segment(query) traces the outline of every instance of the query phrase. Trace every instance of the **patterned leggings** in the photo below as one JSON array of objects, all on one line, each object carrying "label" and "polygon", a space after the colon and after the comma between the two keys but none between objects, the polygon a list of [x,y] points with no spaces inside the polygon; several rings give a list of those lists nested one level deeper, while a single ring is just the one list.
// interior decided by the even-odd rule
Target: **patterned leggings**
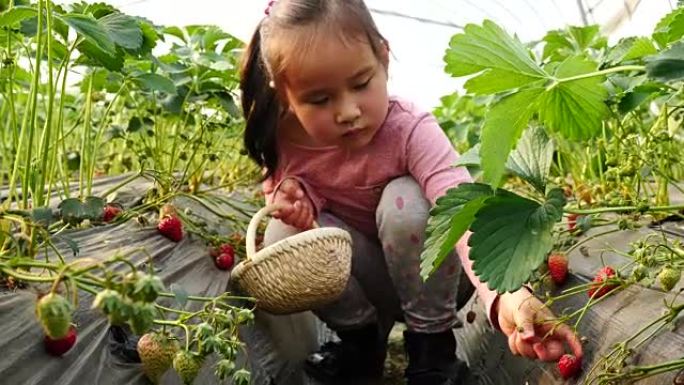
[{"label": "patterned leggings", "polygon": [[[450,253],[436,272],[425,283],[420,276],[420,255],[423,245],[430,204],[424,197],[419,186],[413,178],[406,176],[391,181],[384,189],[376,213],[378,236],[371,238],[350,227],[328,212],[321,212],[318,222],[322,227],[339,227],[351,233],[353,244],[352,275],[342,296],[332,303],[313,312],[334,331],[354,328],[374,322],[404,320],[411,331],[427,333],[436,333],[450,329],[458,322],[456,300],[459,291],[469,291],[467,285],[459,285],[459,280],[468,278],[461,271],[461,263],[455,252]],[[294,234],[299,230],[272,218],[268,225],[264,239],[266,246]]]}]

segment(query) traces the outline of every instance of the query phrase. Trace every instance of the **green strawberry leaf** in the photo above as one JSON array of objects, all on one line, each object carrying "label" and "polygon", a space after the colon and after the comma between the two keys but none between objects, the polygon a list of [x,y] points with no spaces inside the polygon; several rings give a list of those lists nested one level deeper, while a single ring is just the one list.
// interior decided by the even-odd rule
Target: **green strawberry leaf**
[{"label": "green strawberry leaf", "polygon": [[539,193],[545,194],[547,179],[550,169],[555,149],[554,143],[548,137],[543,129],[536,126],[527,129],[523,134],[517,145],[516,150],[512,152],[508,160],[507,168],[515,174],[532,185]]},{"label": "green strawberry leaf", "polygon": [[203,48],[210,51],[214,51],[217,47],[217,42],[229,39],[233,39],[232,35],[215,26],[207,26],[205,31],[202,33],[202,37],[201,39]]},{"label": "green strawberry leaf", "polygon": [[60,216],[64,222],[71,224],[77,224],[81,222],[84,216],[84,212],[83,203],[77,198],[67,198],[61,202],[58,206]]},{"label": "green strawberry leaf", "polygon": [[55,220],[54,215],[51,208],[47,207],[39,207],[31,210],[31,218],[34,223],[42,227],[46,228],[50,226]]},{"label": "green strawberry leaf", "polygon": [[105,50],[96,43],[87,39],[77,45],[79,51],[82,55],[78,58],[77,63],[92,66],[101,66],[111,71],[117,72],[122,70],[124,63],[124,52],[119,49],[112,51]]},{"label": "green strawberry leaf", "polygon": [[548,32],[543,39],[545,43],[542,58],[557,62],[562,61],[571,56],[584,54],[588,48],[601,49],[607,45],[607,40],[600,35],[599,25],[589,25],[591,26],[581,27],[572,26],[565,30],[556,30]]},{"label": "green strawberry leaf", "polygon": [[173,95],[177,93],[176,88],[172,80],[164,76],[158,74],[150,73],[144,73],[136,75],[131,79],[136,83],[142,88],[148,91],[153,91],[162,92]]},{"label": "green strawberry leaf", "polygon": [[37,8],[33,7],[25,6],[14,6],[13,8],[4,12],[0,13],[0,27],[8,27],[32,17],[37,17],[38,13]]},{"label": "green strawberry leaf", "polygon": [[546,73],[540,68],[530,56],[527,49],[519,40],[512,37],[492,21],[485,20],[482,26],[470,24],[465,27],[464,33],[453,36],[445,56],[446,66],[446,72],[456,77],[480,73],[466,82],[465,87],[469,92],[477,94],[492,94],[525,86],[548,77]]},{"label": "green strawberry leaf", "polygon": [[568,29],[569,34],[580,50],[576,52],[580,54],[587,48],[601,49],[606,47],[608,42],[606,38],[600,34],[600,25],[579,26],[570,26]]},{"label": "green strawberry leaf", "polygon": [[151,53],[152,49],[157,46],[157,41],[160,40],[161,36],[150,22],[144,19],[138,17],[136,19],[141,30],[142,36],[142,43],[139,49],[133,50],[133,53],[143,56],[147,54]]},{"label": "green strawberry leaf", "polygon": [[58,236],[54,236],[55,240],[61,241],[65,243],[69,248],[71,250],[72,254],[74,257],[78,255],[80,253],[80,249],[78,243],[71,238],[67,236],[63,235],[56,235]]},{"label": "green strawberry leaf", "polygon": [[626,114],[658,96],[663,92],[664,85],[661,83],[644,83],[633,88],[622,96],[618,104],[618,109],[621,114]]},{"label": "green strawberry leaf", "polygon": [[114,42],[103,26],[91,15],[86,15],[73,13],[63,15],[55,14],[56,18],[67,24],[79,34],[94,44],[108,54],[114,55],[116,51],[116,47]]},{"label": "green strawberry leaf", "polygon": [[162,29],[162,33],[177,37],[177,38],[181,40],[182,42],[187,44],[187,41],[184,33],[182,29],[178,27],[174,26],[169,26],[171,27],[165,27]]},{"label": "green strawberry leaf", "polygon": [[645,37],[628,37],[630,38],[623,39],[615,46],[609,52],[605,60],[608,63],[620,63],[643,58],[643,57],[654,54],[658,51],[651,40]]},{"label": "green strawberry leaf", "polygon": [[546,89],[538,105],[539,118],[548,129],[562,133],[565,137],[576,140],[594,137],[600,132],[603,117],[609,112],[604,102],[607,92],[603,84],[604,76],[597,76],[569,81],[564,79],[593,72],[597,70],[596,64],[582,57],[578,56],[568,58],[557,67],[555,74],[557,81]]},{"label": "green strawberry leaf", "polygon": [[471,166],[475,166],[479,167],[481,165],[480,150],[481,144],[477,143],[472,147],[458,157],[457,161],[455,162],[453,166],[456,167],[466,166],[467,167]]},{"label": "green strawberry leaf", "polygon": [[426,231],[427,237],[421,257],[421,276],[425,279],[440,266],[443,261],[474,220],[476,212],[481,208],[485,200],[493,195],[491,187],[485,184],[471,183],[464,183],[455,188],[449,189],[445,195],[437,199],[435,207],[431,211]]},{"label": "green strawberry leaf", "polygon": [[483,207],[478,211],[470,228],[473,233],[469,238],[470,252],[470,259],[474,261],[472,268],[482,282],[486,282],[489,288],[499,293],[515,291],[528,281],[533,271],[543,262],[546,255],[553,245],[552,229],[555,222],[560,221],[565,200],[562,190],[557,188],[550,191],[543,204],[519,196],[505,190],[497,190],[496,195],[486,200]]},{"label": "green strawberry leaf", "polygon": [[647,58],[646,70],[649,77],[664,82],[684,79],[684,40],[673,45],[668,49],[659,53],[658,55],[652,56]]},{"label": "green strawberry leaf", "polygon": [[137,50],[142,46],[143,38],[141,28],[135,18],[119,12],[115,12],[107,15],[96,20],[97,22],[104,30],[115,44],[124,48],[132,50]]},{"label": "green strawberry leaf", "polygon": [[178,303],[181,308],[184,308],[187,303],[189,294],[188,293],[183,287],[179,285],[174,283],[175,284],[171,284],[170,289],[174,295],[175,297],[176,302]]},{"label": "green strawberry leaf", "polygon": [[87,196],[83,205],[83,219],[96,220],[101,220],[103,213],[105,204],[105,200],[99,197],[93,196]]},{"label": "green strawberry leaf", "polygon": [[487,112],[484,126],[482,130],[480,154],[484,173],[484,181],[492,186],[497,187],[504,173],[506,162],[511,151],[532,116],[537,101],[544,89],[539,88],[532,88],[507,96],[497,103]]},{"label": "green strawberry leaf", "polygon": [[[445,56],[446,71],[453,76],[475,75],[464,85],[470,93],[483,95],[514,91],[491,105],[487,114],[481,136],[482,147],[480,152],[485,182],[495,187],[499,184],[508,156],[530,119],[537,115],[541,123],[549,130],[559,132],[569,139],[584,139],[596,136],[600,131],[603,117],[609,112],[604,102],[607,95],[602,76],[594,76],[598,66],[581,55],[569,57],[562,62],[547,67],[553,70],[553,75],[541,68],[522,44],[491,21],[485,21],[482,26],[468,25],[462,33],[454,36]],[[584,30],[579,29],[570,33],[570,38],[590,47],[602,47],[603,43],[590,29]]]},{"label": "green strawberry leaf", "polygon": [[662,18],[655,27],[654,32],[652,36],[654,41],[662,48],[664,48],[671,43],[680,40],[684,35],[684,7],[680,7]]}]

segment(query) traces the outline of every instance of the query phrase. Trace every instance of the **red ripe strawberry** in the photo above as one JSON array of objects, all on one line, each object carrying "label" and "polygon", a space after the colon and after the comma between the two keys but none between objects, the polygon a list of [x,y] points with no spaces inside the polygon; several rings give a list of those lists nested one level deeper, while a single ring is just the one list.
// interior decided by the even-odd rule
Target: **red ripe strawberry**
[{"label": "red ripe strawberry", "polygon": [[556,285],[562,285],[565,281],[567,277],[568,271],[568,260],[566,256],[562,253],[557,252],[551,254],[548,259],[548,267],[550,275]]},{"label": "red ripe strawberry", "polygon": [[159,232],[166,237],[173,241],[178,242],[182,240],[183,236],[183,226],[181,220],[176,216],[165,216],[159,221],[158,228]]},{"label": "red ripe strawberry", "polygon": [[221,270],[230,270],[234,264],[235,256],[234,250],[232,246],[228,244],[225,244],[220,247],[220,252],[219,256],[215,258],[215,263],[217,267]]},{"label": "red ripe strawberry", "polygon": [[234,250],[232,245],[228,243],[223,243],[225,244],[222,244],[217,247],[211,247],[209,250],[209,255],[214,259],[218,258],[220,254],[226,253],[230,253],[234,254]]},{"label": "red ripe strawberry", "polygon": [[103,210],[103,214],[102,219],[105,222],[109,222],[111,221],[118,215],[122,212],[121,208],[115,205],[110,204],[106,204]]},{"label": "red ripe strawberry", "polygon": [[557,365],[561,375],[564,379],[568,379],[576,376],[580,372],[581,368],[581,359],[579,359],[575,356],[571,354],[564,354],[559,360]]},{"label": "red ripe strawberry", "polygon": [[235,255],[234,254],[234,249],[232,245],[228,243],[227,243],[220,245],[219,250],[220,254],[227,253]]},{"label": "red ripe strawberry", "polygon": [[47,353],[53,356],[61,356],[67,352],[75,345],[77,337],[76,328],[71,325],[67,333],[64,337],[57,339],[53,339],[46,335],[45,334],[44,341],[44,346]]},{"label": "red ripe strawberry", "polygon": [[568,230],[572,231],[576,228],[578,216],[578,214],[568,214],[567,221]]},{"label": "red ripe strawberry", "polygon": [[606,266],[598,271],[594,279],[594,283],[588,291],[589,298],[599,298],[603,296],[618,286],[617,284],[609,284],[603,285],[603,282],[610,278],[615,277],[616,273],[613,268],[609,266]]}]

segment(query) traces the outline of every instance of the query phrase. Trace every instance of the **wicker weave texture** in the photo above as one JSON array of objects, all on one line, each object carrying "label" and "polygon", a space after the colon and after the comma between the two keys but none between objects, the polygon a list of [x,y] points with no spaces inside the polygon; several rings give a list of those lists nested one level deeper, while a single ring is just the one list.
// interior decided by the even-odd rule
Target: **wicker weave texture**
[{"label": "wicker weave texture", "polygon": [[331,302],[338,298],[345,288],[351,272],[351,237],[348,232],[337,228],[316,228],[284,239],[259,251],[236,266],[232,273],[233,280],[242,290],[257,299],[257,307],[274,314],[289,314],[314,309]]}]

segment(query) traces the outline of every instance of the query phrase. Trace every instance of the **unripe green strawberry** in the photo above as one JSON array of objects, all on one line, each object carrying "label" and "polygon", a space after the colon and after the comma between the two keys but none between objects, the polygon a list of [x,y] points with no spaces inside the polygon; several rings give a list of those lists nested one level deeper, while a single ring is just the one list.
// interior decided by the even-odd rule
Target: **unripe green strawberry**
[{"label": "unripe green strawberry", "polygon": [[679,269],[668,266],[663,268],[658,275],[658,279],[663,290],[668,291],[672,290],[675,286],[681,279],[681,272]]},{"label": "unripe green strawberry", "polygon": [[131,311],[130,308],[130,300],[126,299],[117,291],[109,289],[105,289],[97,294],[92,304],[92,308],[98,308],[108,317],[109,321],[112,325],[122,325],[127,321]]},{"label": "unripe green strawberry", "polygon": [[171,340],[165,336],[154,332],[143,335],[139,340],[137,346],[137,351],[141,359],[143,371],[151,382],[158,384],[161,376],[171,367],[174,358],[180,349],[177,341]]},{"label": "unripe green strawberry", "polygon": [[173,360],[173,366],[174,370],[178,373],[182,380],[185,385],[191,385],[198,373],[201,367],[201,362],[199,358],[191,353],[184,351],[179,351],[175,356]]},{"label": "unripe green strawberry", "polygon": [[173,204],[169,203],[165,203],[160,209],[159,213],[159,217],[162,218],[166,216],[177,216],[177,210],[176,208]]},{"label": "unripe green strawberry", "polygon": [[142,335],[151,329],[154,324],[154,318],[157,313],[153,304],[140,302],[136,302],[131,305],[131,314],[128,321],[128,324],[133,332],[138,335]]},{"label": "unripe green strawberry", "polygon": [[551,291],[555,290],[556,286],[556,282],[554,280],[551,275],[547,275],[545,276],[544,276],[541,282],[541,290],[542,288],[545,292],[547,291]]},{"label": "unripe green strawberry", "polygon": [[46,335],[52,339],[60,339],[66,336],[71,325],[72,315],[72,304],[59,294],[49,293],[41,298],[38,302],[36,308],[36,314]]},{"label": "unripe green strawberry", "polygon": [[158,296],[160,292],[163,292],[165,288],[162,280],[158,277],[153,275],[145,274],[140,274],[135,285],[133,293],[134,298],[141,301],[146,302],[154,302]]},{"label": "unripe green strawberry", "polygon": [[648,268],[642,264],[638,264],[636,265],[635,265],[632,271],[631,276],[634,280],[634,281],[639,282],[648,276]]}]

